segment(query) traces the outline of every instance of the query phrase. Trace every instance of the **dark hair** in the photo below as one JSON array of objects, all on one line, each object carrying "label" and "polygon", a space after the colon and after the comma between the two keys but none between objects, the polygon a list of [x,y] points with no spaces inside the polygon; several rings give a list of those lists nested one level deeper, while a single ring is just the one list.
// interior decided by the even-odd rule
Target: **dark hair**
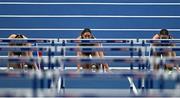
[{"label": "dark hair", "polygon": [[81,33],[81,39],[83,35],[83,34],[87,32],[89,32],[92,36],[93,39],[94,37],[90,29],[88,28],[84,28],[84,29]]},{"label": "dark hair", "polygon": [[17,38],[24,38],[24,36],[20,34],[18,34],[14,37]]},{"label": "dark hair", "polygon": [[161,29],[160,33],[158,34],[163,35],[169,35],[169,31],[166,29]]}]

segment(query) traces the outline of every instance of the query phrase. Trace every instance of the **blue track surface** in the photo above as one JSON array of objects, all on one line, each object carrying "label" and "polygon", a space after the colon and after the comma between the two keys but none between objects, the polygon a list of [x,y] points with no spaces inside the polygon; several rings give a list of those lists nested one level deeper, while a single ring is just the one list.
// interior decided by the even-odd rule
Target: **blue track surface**
[{"label": "blue track surface", "polygon": [[[95,18],[97,17],[91,18],[88,17],[82,18],[73,17],[69,18],[36,18],[38,17],[30,18],[18,18],[12,17],[10,18],[0,17],[0,35],[1,38],[6,38],[12,33],[18,33],[23,34],[31,38],[77,38],[82,30],[21,30],[8,30],[12,28],[25,28],[29,29],[33,28],[45,28],[43,29],[49,28],[53,29],[54,28],[77,29],[82,29],[86,27],[94,29],[159,29],[163,28],[172,29],[180,29],[180,18]],[[180,5],[148,5],[149,6],[141,5],[134,5],[130,6],[124,5],[4,5],[0,4],[0,15],[99,15],[132,16],[180,16]],[[70,79],[66,78],[66,87],[69,88],[113,88],[129,88],[129,83],[127,79],[113,80],[109,80],[105,81],[98,79],[92,79],[94,80],[89,79],[85,80],[81,79]],[[142,31],[143,30],[135,31],[114,31],[108,30],[104,31],[102,30],[96,31],[98,30],[93,30],[94,35],[98,38],[152,38],[153,35],[159,32],[157,30],[151,31],[146,30]],[[149,2],[149,0],[137,0],[133,1],[127,0],[85,0],[87,1],[81,0],[26,0],[26,2],[85,2],[92,2],[97,3],[95,2],[115,3],[180,3],[180,1],[176,0],[152,0]],[[15,84],[13,85],[5,81],[1,77],[0,84],[6,84],[6,87],[15,87],[19,86],[20,88],[25,86],[26,87],[31,87],[26,79],[18,80],[11,79],[10,81],[15,81]],[[172,35],[176,38],[180,38],[180,31],[170,31]],[[0,0],[0,2],[25,2],[24,0]],[[167,88],[174,88],[174,83],[170,82],[166,84]],[[153,88],[158,88],[159,85],[155,83]],[[136,86],[138,86],[136,79],[135,81]],[[24,85],[24,82],[28,83],[27,85]],[[0,87],[5,87],[4,85],[0,85]],[[3,28],[7,30],[1,30]]]}]

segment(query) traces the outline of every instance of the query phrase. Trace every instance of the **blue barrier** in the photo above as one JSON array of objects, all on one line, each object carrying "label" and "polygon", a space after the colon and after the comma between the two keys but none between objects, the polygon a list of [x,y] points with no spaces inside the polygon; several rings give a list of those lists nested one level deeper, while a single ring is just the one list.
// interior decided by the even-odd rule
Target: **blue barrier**
[{"label": "blue barrier", "polygon": [[31,47],[17,46],[4,46],[6,47],[2,46],[0,47],[0,51],[46,51],[51,47],[35,47],[31,46]]},{"label": "blue barrier", "polygon": [[76,39],[74,40],[70,39],[68,40],[67,38],[66,42],[69,43],[130,43],[131,40],[136,40],[134,39],[114,39],[110,40],[108,39],[104,40],[98,39],[78,39],[80,40]]},{"label": "blue barrier", "polygon": [[49,43],[53,41],[54,40],[58,40],[56,39],[10,39],[4,38],[0,38],[0,42],[9,43]]}]

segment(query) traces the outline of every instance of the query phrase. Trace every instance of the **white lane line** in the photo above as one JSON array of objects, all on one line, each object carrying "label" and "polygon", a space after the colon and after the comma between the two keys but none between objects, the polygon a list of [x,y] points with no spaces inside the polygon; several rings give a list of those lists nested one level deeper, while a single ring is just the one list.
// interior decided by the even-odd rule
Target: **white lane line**
[{"label": "white lane line", "polygon": [[1,18],[180,18],[180,16],[136,16],[122,15],[0,15]]},{"label": "white lane line", "polygon": [[149,6],[154,5],[162,6],[167,5],[180,5],[180,3],[172,3],[174,2],[170,3],[132,3],[134,2],[130,3],[111,3],[107,2],[103,3],[97,2],[0,2],[1,5],[136,5],[134,6],[139,5],[137,6],[142,5],[140,6],[147,5],[151,5]]},{"label": "white lane line", "polygon": [[[9,31],[14,30],[22,30],[26,31],[31,30],[36,31],[43,30],[47,31],[45,30],[58,31],[79,31],[84,29],[80,28],[0,28],[0,30],[11,30]],[[106,29],[93,29],[93,28],[90,30],[97,31],[159,31],[162,29],[117,29],[119,28],[115,29],[110,29],[112,28]],[[170,28],[167,30],[172,31],[180,31],[180,29],[172,29]]]}]

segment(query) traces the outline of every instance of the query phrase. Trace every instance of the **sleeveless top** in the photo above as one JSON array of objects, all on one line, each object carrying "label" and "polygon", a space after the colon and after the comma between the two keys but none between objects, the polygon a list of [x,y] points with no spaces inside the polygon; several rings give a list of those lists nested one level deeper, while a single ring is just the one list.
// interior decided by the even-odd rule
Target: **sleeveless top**
[{"label": "sleeveless top", "polygon": [[[16,56],[21,56],[22,54],[22,56],[26,55],[26,52],[15,51],[17,52],[12,51],[12,53]],[[25,46],[25,44],[21,43],[23,44],[19,44],[11,43],[10,46]]]}]

